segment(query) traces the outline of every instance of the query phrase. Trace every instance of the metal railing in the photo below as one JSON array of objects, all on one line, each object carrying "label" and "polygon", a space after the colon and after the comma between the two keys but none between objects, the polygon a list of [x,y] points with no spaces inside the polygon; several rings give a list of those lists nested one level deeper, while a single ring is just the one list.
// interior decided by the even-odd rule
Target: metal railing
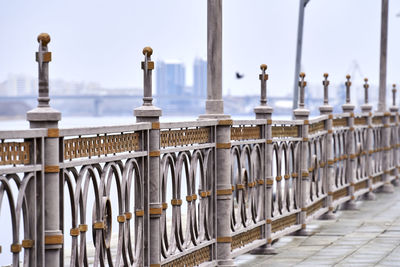
[{"label": "metal railing", "polygon": [[[374,198],[373,191],[379,188],[389,192],[399,179],[399,115],[394,103],[389,113],[371,113],[372,107],[366,104],[362,106],[362,113],[355,114],[349,98],[343,106],[344,113],[334,115],[328,102],[326,89],[320,116],[310,119],[304,105],[305,74],[301,74],[300,84],[301,98],[300,109],[294,110],[295,120],[271,120],[272,108],[268,107],[266,99],[266,65],[261,65],[262,98],[254,120],[208,119],[183,122],[159,123],[160,110],[152,105],[151,71],[155,67],[151,60],[152,48],[144,48],[145,61],[141,64],[144,71],[145,93],[143,106],[135,110],[138,122],[121,126],[59,129],[57,121],[62,117],[48,106],[48,63],[51,59],[47,51],[46,36],[40,36],[39,57],[41,91],[38,108],[27,114],[32,129],[20,131],[0,131],[0,200],[1,218],[10,218],[10,229],[1,229],[12,233],[12,244],[2,244],[0,257],[6,254],[9,245],[13,266],[89,266],[215,266],[246,252],[261,253],[273,253],[272,241],[293,232],[306,235],[307,224],[311,219],[321,217],[334,218],[334,210],[340,205],[352,209],[356,197]],[[10,216],[4,213],[8,201]],[[348,91],[351,84],[348,77],[346,84]],[[328,86],[326,73],[324,87]]]}]

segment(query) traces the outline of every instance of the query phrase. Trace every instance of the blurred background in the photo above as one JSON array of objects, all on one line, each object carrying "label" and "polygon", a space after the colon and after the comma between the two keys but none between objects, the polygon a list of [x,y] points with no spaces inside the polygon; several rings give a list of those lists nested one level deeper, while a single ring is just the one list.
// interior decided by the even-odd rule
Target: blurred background
[{"label": "blurred background", "polygon": [[[105,118],[110,116],[109,124],[125,122],[128,117],[134,122],[132,111],[142,103],[142,73],[139,62],[143,60],[142,49],[145,45],[154,48],[153,58],[156,67],[153,77],[155,104],[163,109],[163,120],[181,119],[185,117],[195,118],[204,112],[206,93],[207,57],[207,1],[189,0],[106,1],[102,0],[77,1],[17,1],[0,1],[0,121],[0,128],[22,125],[27,128],[27,124],[24,120],[26,112],[36,106],[37,88],[37,64],[34,57],[38,47],[36,38],[39,33],[48,32],[52,39],[48,49],[53,53],[50,65],[50,84],[51,106],[62,112],[64,121],[70,126],[79,121],[87,123],[87,117],[96,117],[92,123],[104,124]],[[254,117],[253,108],[258,104],[260,87],[258,78],[260,63],[268,64],[268,102],[275,108],[274,116],[291,117],[299,2],[291,0],[256,0],[248,1],[230,0],[223,2],[223,91],[225,103],[225,113],[245,117]],[[318,106],[322,104],[322,74],[327,71],[331,82],[329,99],[336,112],[340,112],[345,93],[344,85],[346,73],[352,76],[352,101],[358,108],[363,102],[363,79],[368,76],[370,83],[370,100],[375,106],[378,98],[381,0],[337,0],[333,1],[311,0],[306,7],[305,14],[301,70],[305,72],[308,85],[306,92],[307,105],[314,115],[318,114]],[[387,93],[391,94],[391,84],[399,82],[400,48],[400,1],[390,1],[389,14]]]}]

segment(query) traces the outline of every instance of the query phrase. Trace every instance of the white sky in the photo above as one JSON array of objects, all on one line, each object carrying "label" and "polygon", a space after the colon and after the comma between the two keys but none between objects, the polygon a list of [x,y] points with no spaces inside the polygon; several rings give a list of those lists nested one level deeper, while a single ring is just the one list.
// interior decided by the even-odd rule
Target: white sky
[{"label": "white sky", "polygon": [[[52,39],[49,48],[53,53],[53,60],[50,67],[50,77],[73,81],[98,82],[105,87],[142,87],[142,76],[140,65],[142,47],[149,45],[154,49],[154,61],[161,59],[175,59],[183,61],[187,68],[187,83],[192,84],[192,64],[196,56],[206,58],[206,0],[162,0],[130,1],[82,0],[56,1],[0,0],[0,81],[4,81],[9,73],[36,75],[38,69],[33,55],[37,49],[36,37],[41,32],[48,32]],[[223,83],[224,91],[242,95],[259,93],[259,64],[267,63],[270,78],[268,86],[270,95],[283,95],[292,91],[293,82],[298,13],[298,0],[224,0],[223,5]],[[323,72],[329,72],[331,83],[342,83],[354,60],[358,62],[364,75],[368,76],[372,84],[378,84],[380,20],[381,0],[311,0],[306,9],[303,51],[303,70],[307,73],[307,82],[321,84]],[[400,10],[400,1],[391,0],[389,10],[388,83],[399,82],[400,54],[400,18],[396,17]],[[236,71],[246,74],[244,79],[237,81],[234,75]],[[358,77],[352,83],[361,83],[363,77]]]}]

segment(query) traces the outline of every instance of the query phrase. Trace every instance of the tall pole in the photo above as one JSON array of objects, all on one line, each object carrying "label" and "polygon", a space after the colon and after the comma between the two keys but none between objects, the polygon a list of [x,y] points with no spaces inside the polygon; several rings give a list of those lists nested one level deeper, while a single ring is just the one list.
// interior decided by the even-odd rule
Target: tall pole
[{"label": "tall pole", "polygon": [[297,44],[296,55],[295,72],[294,77],[293,98],[293,110],[294,110],[299,107],[298,106],[299,89],[298,84],[298,79],[300,72],[301,65],[302,45],[303,34],[304,20],[304,13],[305,7],[309,1],[310,0],[300,0],[299,13],[298,27],[297,34]]},{"label": "tall pole", "polygon": [[224,112],[222,96],[222,0],[208,0],[207,3],[207,84],[206,117],[220,117]]},{"label": "tall pole", "polygon": [[387,51],[388,29],[388,0],[382,0],[381,21],[381,31],[380,54],[380,69],[379,92],[379,96],[378,111],[383,112],[386,110],[386,81],[387,59]]}]

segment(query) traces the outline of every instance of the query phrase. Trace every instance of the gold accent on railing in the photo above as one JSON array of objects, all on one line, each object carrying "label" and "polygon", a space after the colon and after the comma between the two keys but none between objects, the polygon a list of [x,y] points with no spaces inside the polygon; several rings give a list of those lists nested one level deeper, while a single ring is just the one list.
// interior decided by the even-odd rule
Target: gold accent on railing
[{"label": "gold accent on railing", "polygon": [[382,124],[382,117],[380,116],[378,117],[373,117],[372,120],[372,124]]},{"label": "gold accent on railing", "polygon": [[257,181],[258,185],[263,185],[264,184],[264,180],[262,179],[258,179]]},{"label": "gold accent on railing", "polygon": [[162,208],[150,208],[149,210],[149,214],[152,215],[161,215],[162,213]]},{"label": "gold accent on railing", "polygon": [[164,202],[162,204],[162,209],[165,210],[168,208],[168,203]]},{"label": "gold accent on railing", "polygon": [[[181,267],[194,266],[198,266],[205,262],[211,261],[211,246],[208,246],[194,251],[176,259],[170,262],[166,263],[161,266],[165,267]],[[152,266],[150,265],[150,267],[154,267]]]},{"label": "gold accent on railing", "polygon": [[309,125],[309,120],[304,120],[303,124],[305,125]]},{"label": "gold accent on railing", "polygon": [[121,134],[111,135],[92,137],[83,137],[71,139],[64,139],[64,160],[70,160],[78,158],[104,155],[139,150],[139,133],[128,133],[126,134]]},{"label": "gold accent on railing", "polygon": [[348,195],[348,188],[346,187],[344,188],[343,188],[333,193],[333,200],[335,200],[339,199]]},{"label": "gold accent on railing", "polygon": [[292,173],[291,177],[292,175],[292,178],[297,178],[298,176],[298,174],[296,173]]},{"label": "gold accent on railing", "polygon": [[227,143],[217,143],[216,146],[217,149],[230,149],[231,147],[231,143],[229,142]]},{"label": "gold accent on railing", "polygon": [[29,164],[30,162],[30,143],[28,142],[7,142],[3,143],[0,143],[0,165],[22,164]]},{"label": "gold accent on railing", "polygon": [[24,249],[26,249],[33,248],[34,244],[34,240],[26,239],[24,240],[22,240],[22,244],[21,244]]},{"label": "gold accent on railing", "polygon": [[243,127],[232,127],[231,130],[231,140],[239,140],[260,139],[261,137],[261,127],[259,126],[245,126]]},{"label": "gold accent on railing", "polygon": [[328,117],[329,119],[333,119],[333,115],[331,114],[329,114]]},{"label": "gold accent on railing", "polygon": [[333,127],[343,127],[347,126],[347,118],[334,118],[332,124],[333,122]]},{"label": "gold accent on railing", "polygon": [[369,188],[368,187],[368,180],[364,180],[364,181],[358,183],[354,185],[354,190],[357,191],[361,189]]},{"label": "gold accent on railing", "polygon": [[232,241],[232,237],[228,236],[230,237],[217,237],[217,243],[231,243]]},{"label": "gold accent on railing", "polygon": [[272,120],[270,119],[267,120],[267,125],[272,125]]},{"label": "gold accent on railing", "polygon": [[59,137],[59,129],[57,128],[48,128],[47,131],[48,131],[47,136],[48,137],[52,138],[56,138]]},{"label": "gold accent on railing", "polygon": [[220,125],[229,126],[233,124],[233,120],[229,119],[224,119],[226,120],[220,120],[218,121],[218,125]]},{"label": "gold accent on railing", "polygon": [[367,125],[367,118],[363,117],[356,117],[354,120],[354,124],[357,125]]},{"label": "gold accent on railing", "polygon": [[160,147],[169,147],[189,145],[198,144],[208,143],[210,138],[210,127],[205,127],[201,128],[193,129],[169,130],[160,130]]},{"label": "gold accent on railing", "polygon": [[276,181],[279,182],[282,180],[282,176],[276,176]]},{"label": "gold accent on railing", "polygon": [[272,179],[268,179],[267,177],[266,184],[267,186],[270,185],[268,186],[273,185],[273,180]]},{"label": "gold accent on railing", "polygon": [[101,230],[105,228],[105,225],[103,221],[96,221],[98,222],[94,222],[93,225],[93,229],[96,230]]},{"label": "gold accent on railing", "polygon": [[299,128],[296,124],[295,126],[272,126],[272,137],[299,137]]},{"label": "gold accent on railing", "polygon": [[384,114],[382,115],[387,116],[391,116],[391,113],[389,112],[384,112]]},{"label": "gold accent on railing", "polygon": [[70,235],[73,237],[79,236],[80,233],[79,228],[71,228],[70,231]]},{"label": "gold accent on railing", "polygon": [[302,140],[304,142],[308,142],[309,140],[309,138],[305,137],[303,137]]},{"label": "gold accent on railing", "polygon": [[44,167],[44,172],[47,173],[58,173],[59,171],[59,166],[56,165],[52,166],[48,165]]},{"label": "gold accent on railing", "polygon": [[160,122],[152,122],[151,126],[153,127],[150,129],[155,130],[159,130],[160,128]]},{"label": "gold accent on railing", "polygon": [[291,226],[295,225],[297,221],[297,214],[295,213],[288,216],[280,218],[280,219],[273,221],[271,225],[271,229],[272,233],[282,230]]},{"label": "gold accent on railing", "polygon": [[395,123],[395,116],[390,116],[390,121],[391,123]]},{"label": "gold accent on railing", "polygon": [[243,190],[245,187],[243,184],[236,184],[236,190]]},{"label": "gold accent on railing", "polygon": [[22,247],[21,244],[12,244],[10,249],[12,253],[18,253],[20,252]]},{"label": "gold accent on railing", "polygon": [[321,131],[325,130],[325,121],[319,121],[321,122],[311,124],[309,127],[309,133],[311,134]]},{"label": "gold accent on railing", "polygon": [[[136,217],[143,217],[144,215],[144,210],[136,210],[135,213]],[[128,217],[127,218],[128,220]]]},{"label": "gold accent on railing", "polygon": [[308,207],[306,209],[307,216],[314,214],[315,212],[322,208],[323,208],[325,199],[320,199],[320,200],[316,202]]},{"label": "gold accent on railing", "polygon": [[59,234],[61,235],[45,235],[45,244],[48,245],[54,245],[63,244],[63,234]]},{"label": "gold accent on railing", "polygon": [[274,142],[270,139],[269,139],[267,140],[266,141],[267,144],[272,144]]},{"label": "gold accent on railing", "polygon": [[150,151],[149,154],[150,157],[159,157],[160,155],[160,151],[159,150],[157,151]]},{"label": "gold accent on railing", "polygon": [[221,189],[217,190],[217,196],[227,195],[231,195],[232,194],[232,190],[231,188],[229,189]]},{"label": "gold accent on railing", "polygon": [[80,224],[79,227],[79,231],[82,232],[87,232],[88,230],[88,225],[86,224]]},{"label": "gold accent on railing", "polygon": [[172,199],[171,201],[171,205],[174,206],[181,206],[182,204],[182,199]]},{"label": "gold accent on railing", "polygon": [[123,223],[127,220],[126,219],[125,215],[121,215],[117,216],[117,222],[122,223]]},{"label": "gold accent on railing", "polygon": [[255,241],[255,240],[262,239],[262,230],[261,226],[255,228],[250,230],[233,236],[232,239],[231,250],[237,249],[238,248],[243,247]]}]

